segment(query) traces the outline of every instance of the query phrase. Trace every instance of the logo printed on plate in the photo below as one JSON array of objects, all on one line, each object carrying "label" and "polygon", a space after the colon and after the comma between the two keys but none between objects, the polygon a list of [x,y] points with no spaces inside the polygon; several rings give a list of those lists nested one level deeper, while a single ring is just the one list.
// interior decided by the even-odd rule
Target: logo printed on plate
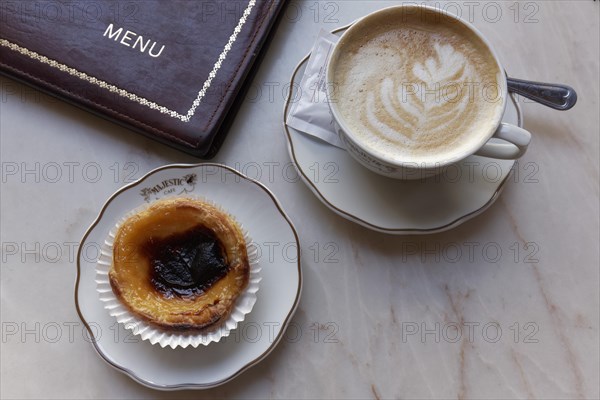
[{"label": "logo printed on plate", "polygon": [[149,202],[160,199],[162,196],[170,194],[175,194],[179,195],[193,192],[197,181],[197,174],[193,173],[191,174],[187,174],[179,178],[175,178],[167,179],[152,187],[148,188],[142,188],[140,191],[140,195],[144,197],[144,201]]}]

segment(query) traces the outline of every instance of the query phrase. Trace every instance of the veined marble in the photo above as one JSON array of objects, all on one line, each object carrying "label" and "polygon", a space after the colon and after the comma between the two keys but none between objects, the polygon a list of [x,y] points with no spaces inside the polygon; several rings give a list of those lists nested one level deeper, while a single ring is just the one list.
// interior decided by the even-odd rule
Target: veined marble
[{"label": "veined marble", "polygon": [[161,393],[145,388],[105,364],[87,341],[73,304],[76,246],[108,196],[124,184],[163,164],[196,160],[7,79],[0,79],[1,235],[1,397],[66,399],[185,398],[481,398],[599,399],[599,62],[600,13],[598,1],[433,2],[471,20],[491,40],[511,77],[568,83],[578,90],[579,102],[571,112],[557,112],[523,99],[525,127],[533,133],[532,144],[498,202],[482,215],[453,230],[436,235],[395,237],[373,232],[338,217],[318,201],[291,168],[281,125],[285,86],[295,65],[309,50],[320,28],[331,30],[373,10],[398,3],[390,1],[299,1],[290,4],[245,102],[216,161],[228,164],[271,187],[294,222],[303,246],[304,295],[286,338],[265,361],[223,386],[206,391]]}]

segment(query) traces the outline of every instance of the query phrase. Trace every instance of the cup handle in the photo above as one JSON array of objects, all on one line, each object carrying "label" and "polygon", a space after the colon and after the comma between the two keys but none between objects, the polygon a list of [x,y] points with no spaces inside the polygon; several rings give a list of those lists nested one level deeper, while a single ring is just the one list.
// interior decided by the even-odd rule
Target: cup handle
[{"label": "cup handle", "polygon": [[499,159],[511,160],[520,158],[526,151],[531,139],[531,135],[528,131],[516,126],[502,122],[492,137],[493,138],[501,139],[507,143],[500,143],[496,141],[489,141],[475,153],[475,155]]}]

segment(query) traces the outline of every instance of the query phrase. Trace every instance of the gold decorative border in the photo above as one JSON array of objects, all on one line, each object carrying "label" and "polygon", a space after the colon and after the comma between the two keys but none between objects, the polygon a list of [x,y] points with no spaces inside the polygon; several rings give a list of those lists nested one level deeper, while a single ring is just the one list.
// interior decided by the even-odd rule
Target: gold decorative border
[{"label": "gold decorative border", "polygon": [[[88,333],[94,348],[104,361],[117,370],[127,375],[139,383],[149,388],[161,390],[202,389],[207,389],[219,386],[233,379],[251,367],[257,364],[270,354],[282,339],[291,319],[298,307],[303,283],[301,264],[300,240],[297,232],[292,222],[273,193],[263,184],[226,165],[217,163],[200,163],[198,164],[172,164],[159,167],[149,172],[138,180],[123,187],[111,195],[102,208],[98,216],[85,233],[80,243],[77,255],[77,270],[74,293],[74,299],[76,310]],[[191,383],[184,383],[172,385],[159,385],[136,376],[135,372],[118,364],[103,352],[98,345],[93,331],[82,313],[78,300],[81,275],[81,255],[83,244],[102,218],[109,204],[120,194],[140,184],[150,176],[162,170],[175,168],[190,169],[204,166],[212,166],[225,169],[258,186],[270,197],[280,213],[292,230],[297,246],[297,259],[298,285],[294,302],[288,314],[282,324],[280,332],[266,351],[228,377],[221,380],[205,384]]]},{"label": "gold decorative border", "polygon": [[206,94],[211,85],[213,80],[236,40],[238,35],[256,3],[256,0],[250,0],[245,10],[219,57],[213,67],[192,105],[185,115],[130,92],[73,68],[33,51],[4,39],[0,39],[0,46],[4,47],[45,64],[107,90],[118,95],[162,113],[178,119],[184,122],[189,122]]},{"label": "gold decorative border", "polygon": [[[288,146],[289,153],[294,165],[300,176],[305,183],[322,203],[334,212],[342,217],[368,228],[379,232],[397,235],[424,234],[430,234],[442,232],[455,227],[479,215],[489,208],[497,199],[504,188],[506,183],[513,174],[513,170],[511,169],[492,196],[487,202],[478,209],[464,215],[444,225],[438,227],[425,229],[415,228],[389,228],[377,226],[342,209],[329,202],[307,175],[300,167],[295,153],[291,136],[286,120],[291,102],[296,76],[301,66],[309,60],[310,52],[298,63],[292,73],[288,94],[284,105],[283,116],[283,125]],[[523,122],[522,111],[519,104],[516,101],[512,93],[508,94],[516,109],[517,115],[517,125],[523,128]],[[355,23],[354,22],[331,31],[331,33],[335,34],[347,29]]]}]

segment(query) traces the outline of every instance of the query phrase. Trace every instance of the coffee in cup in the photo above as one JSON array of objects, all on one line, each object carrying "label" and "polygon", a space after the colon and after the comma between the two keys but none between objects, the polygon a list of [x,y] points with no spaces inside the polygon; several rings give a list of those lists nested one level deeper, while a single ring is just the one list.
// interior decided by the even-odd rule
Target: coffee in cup
[{"label": "coffee in cup", "polygon": [[327,76],[330,107],[351,154],[374,170],[392,171],[396,166],[423,168],[445,165],[460,160],[482,148],[498,130],[506,103],[506,77],[491,47],[474,28],[458,18],[429,7],[417,6],[397,6],[378,11],[358,21],[347,30],[336,45],[328,66]]}]

